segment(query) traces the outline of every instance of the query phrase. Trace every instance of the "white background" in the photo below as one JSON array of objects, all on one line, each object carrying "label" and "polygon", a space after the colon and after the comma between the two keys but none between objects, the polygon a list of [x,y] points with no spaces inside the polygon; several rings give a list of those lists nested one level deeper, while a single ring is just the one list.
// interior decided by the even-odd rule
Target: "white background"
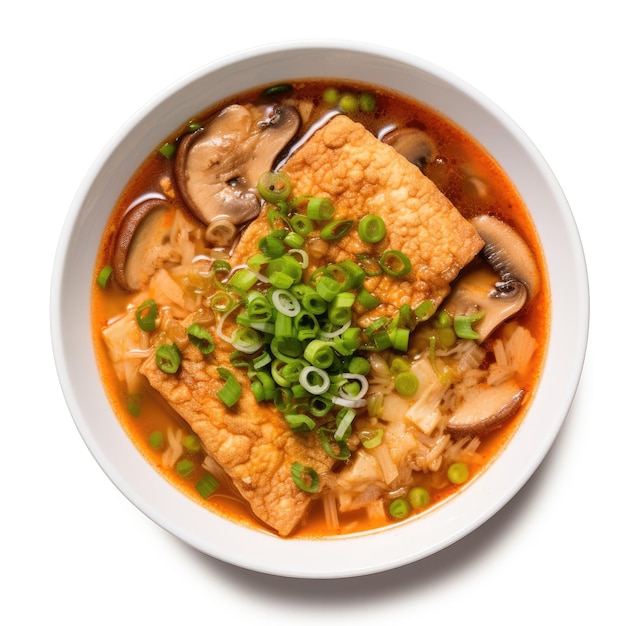
[{"label": "white background", "polygon": [[[1,9],[0,253],[1,257],[0,358],[1,412],[0,615],[1,623],[166,624],[214,623],[287,624],[503,624],[588,622],[623,625],[625,534],[623,506],[626,479],[624,385],[624,159],[626,102],[623,90],[626,49],[618,2],[603,0],[590,3],[542,1],[348,2],[175,1],[81,3],[26,1]],[[551,166],[570,203],[586,251],[592,300],[589,348],[578,394],[557,440],[542,465],[515,498],[487,523],[443,552],[394,571],[354,579],[317,581],[286,579],[245,571],[198,553],[159,528],[125,499],[99,468],[77,432],[58,385],[49,336],[49,284],[58,235],[77,188],[103,146],[137,109],[174,81],[216,58],[258,45],[302,38],[365,40],[410,52],[446,69],[474,85],[507,112],[531,138]]]}]

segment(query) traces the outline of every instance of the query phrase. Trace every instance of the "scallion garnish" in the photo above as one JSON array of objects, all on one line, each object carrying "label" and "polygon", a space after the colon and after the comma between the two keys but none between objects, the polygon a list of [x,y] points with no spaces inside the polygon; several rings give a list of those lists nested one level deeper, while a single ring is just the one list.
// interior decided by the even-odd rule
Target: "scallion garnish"
[{"label": "scallion garnish", "polygon": [[195,487],[200,496],[205,500],[219,487],[219,483],[217,479],[211,473],[207,473],[196,483]]},{"label": "scallion garnish", "polygon": [[291,467],[291,475],[294,482],[299,489],[308,493],[316,493],[319,489],[320,483],[319,476],[313,468],[300,464],[302,463],[294,462]]},{"label": "scallion garnish", "polygon": [[361,240],[367,243],[378,243],[386,236],[386,227],[382,218],[376,215],[366,215],[359,221],[358,228],[358,233]]},{"label": "scallion garnish", "polygon": [[257,188],[262,198],[268,202],[275,204],[288,198],[291,192],[291,183],[288,177],[283,172],[273,172],[269,171],[262,174],[259,179]]},{"label": "scallion garnish", "polygon": [[472,315],[460,316],[454,316],[454,330],[457,336],[462,339],[479,339],[479,334],[472,327],[473,324],[484,317],[484,311],[480,311]]},{"label": "scallion garnish", "polygon": [[327,221],[333,217],[335,209],[330,200],[323,198],[313,197],[308,200],[306,209],[307,215],[310,219],[317,221]]},{"label": "scallion garnish", "polygon": [[113,268],[109,265],[107,265],[102,268],[98,274],[97,279],[97,283],[100,288],[104,289],[107,287],[110,278],[113,272]]},{"label": "scallion garnish", "polygon": [[212,353],[214,349],[214,342],[209,332],[197,323],[195,323],[186,328],[186,333],[191,343],[200,349],[201,353],[205,355]]},{"label": "scallion garnish", "polygon": [[327,224],[320,230],[320,238],[326,241],[331,241],[340,239],[347,235],[353,224],[353,220],[347,219],[336,220]]},{"label": "scallion garnish", "polygon": [[225,382],[221,389],[217,392],[217,396],[226,406],[230,408],[236,404],[240,397],[242,392],[241,386],[233,374],[225,368],[220,367],[216,370],[220,376]]},{"label": "scallion garnish", "polygon": [[383,271],[389,275],[395,277],[403,276],[409,273],[412,268],[411,262],[407,255],[397,250],[387,250],[382,255],[380,261],[380,265]]},{"label": "scallion garnish", "polygon": [[191,475],[194,471],[195,467],[192,461],[188,459],[181,459],[176,463],[175,468],[177,473],[182,477],[187,477]]},{"label": "scallion garnish", "polygon": [[146,300],[135,310],[135,318],[142,331],[150,332],[156,329],[156,321],[158,313],[158,309],[154,300]]},{"label": "scallion garnish", "polygon": [[397,374],[394,378],[394,387],[399,394],[405,396],[412,396],[417,392],[419,385],[419,379],[410,371],[404,371]]},{"label": "scallion garnish", "polygon": [[161,371],[169,374],[173,374],[177,372],[180,366],[182,358],[181,352],[176,344],[162,344],[156,349],[155,356],[157,365]]}]

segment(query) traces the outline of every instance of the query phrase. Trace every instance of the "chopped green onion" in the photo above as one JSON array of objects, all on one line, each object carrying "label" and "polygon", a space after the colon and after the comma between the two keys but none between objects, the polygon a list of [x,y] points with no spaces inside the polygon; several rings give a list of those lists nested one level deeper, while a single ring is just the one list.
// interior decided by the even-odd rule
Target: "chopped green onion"
[{"label": "chopped green onion", "polygon": [[241,396],[242,389],[241,386],[233,374],[226,369],[221,367],[216,370],[225,383],[216,395],[228,408],[234,406]]},{"label": "chopped green onion", "polygon": [[174,155],[176,151],[176,144],[169,142],[164,143],[159,149],[159,153],[167,159],[171,159]]},{"label": "chopped green onion", "polygon": [[272,97],[278,95],[283,95],[292,91],[294,87],[288,83],[282,83],[265,88],[262,92],[262,95],[266,97]]},{"label": "chopped green onion", "polygon": [[182,442],[183,448],[189,452],[194,453],[198,453],[201,449],[201,443],[199,437],[195,434],[192,433],[184,437]]},{"label": "chopped green onion", "polygon": [[252,354],[258,351],[263,344],[262,336],[256,329],[243,326],[238,328],[233,335],[232,345],[237,350],[246,354]]},{"label": "chopped green onion", "polygon": [[219,292],[212,296],[210,303],[210,307],[214,312],[219,313],[224,313],[230,311],[233,307],[235,303],[234,299],[226,292]]},{"label": "chopped green onion", "polygon": [[402,519],[408,516],[411,510],[410,504],[408,500],[404,498],[395,498],[389,505],[389,515],[395,519]]},{"label": "chopped green onion", "polygon": [[215,346],[212,337],[208,331],[197,323],[194,323],[186,329],[186,333],[190,341],[194,346],[198,347],[202,354],[206,355],[212,353]]},{"label": "chopped green onion", "polygon": [[368,92],[364,92],[359,95],[359,106],[360,110],[366,113],[371,113],[375,111],[376,107],[376,99],[373,94]]},{"label": "chopped green onion", "polygon": [[337,240],[343,238],[350,230],[353,224],[353,220],[347,219],[336,220],[325,225],[320,232],[320,236],[322,240],[329,241]]},{"label": "chopped green onion", "polygon": [[196,483],[195,487],[200,496],[205,500],[219,487],[219,483],[217,479],[211,473],[207,473]]},{"label": "chopped green onion", "polygon": [[[317,430],[317,433],[323,448],[330,457],[336,460],[346,460],[350,458],[350,450],[344,440],[335,440],[334,434],[329,428],[322,427]],[[332,438],[328,436],[332,434]]]},{"label": "chopped green onion", "polygon": [[327,221],[334,215],[335,209],[331,201],[325,198],[312,197],[308,201],[306,211],[309,218],[316,221]]},{"label": "chopped green onion", "polygon": [[268,352],[264,350],[264,351],[253,359],[253,365],[255,370],[259,370],[266,366],[270,364],[272,360],[271,356]]},{"label": "chopped green onion", "polygon": [[[452,347],[455,343],[457,339],[457,334],[453,328],[441,328],[436,331],[436,335],[438,343],[442,348],[446,349]],[[472,337],[468,336],[464,338],[473,339],[478,337]],[[470,331],[465,330],[463,332],[469,335]],[[471,334],[475,333],[472,329]]]},{"label": "chopped green onion", "polygon": [[356,415],[354,409],[348,407],[344,407],[337,413],[337,428],[334,435],[335,441],[344,441],[350,435],[351,425]]},{"label": "chopped green onion", "polygon": [[361,442],[366,449],[372,449],[380,445],[382,442],[384,432],[383,429],[377,429],[374,431],[364,431],[359,434],[359,438]]},{"label": "chopped green onion", "polygon": [[330,302],[327,313],[329,321],[336,326],[341,326],[352,319],[352,306],[356,299],[355,294],[348,292],[340,293]]},{"label": "chopped green onion", "polygon": [[180,366],[182,358],[181,352],[176,344],[163,344],[158,347],[155,354],[157,365],[161,371],[169,374],[173,374],[177,372]]},{"label": "chopped green onion", "polygon": [[105,265],[100,271],[97,277],[97,283],[100,288],[104,289],[108,284],[110,277],[113,272],[113,268],[109,265]]},{"label": "chopped green onion", "polygon": [[331,344],[321,340],[315,339],[308,343],[304,350],[304,357],[312,366],[322,369],[326,369],[331,366],[334,360],[334,353]]},{"label": "chopped green onion", "polygon": [[317,281],[315,288],[316,292],[327,302],[331,302],[341,291],[341,283],[340,283],[334,279],[327,276],[321,276]]},{"label": "chopped green onion", "polygon": [[266,401],[274,399],[276,390],[276,384],[273,378],[265,372],[261,371],[257,371],[255,375],[257,379],[251,385],[257,401]]},{"label": "chopped green onion", "polygon": [[409,344],[410,333],[409,329],[403,328],[394,328],[389,334],[390,341],[393,348],[398,351],[407,352]]},{"label": "chopped green onion", "polygon": [[127,409],[133,417],[138,417],[141,412],[141,398],[139,394],[132,394],[128,396],[126,403]]},{"label": "chopped green onion", "polygon": [[302,342],[295,337],[291,336],[276,336],[271,339],[270,346],[272,352],[277,359],[288,363],[301,356],[303,352],[303,347]]},{"label": "chopped green onion", "polygon": [[268,264],[266,270],[268,278],[272,283],[272,276],[278,273],[286,275],[292,279],[292,284],[299,282],[302,278],[302,266],[292,255],[285,255],[271,260]]},{"label": "chopped green onion", "polygon": [[301,310],[294,319],[294,329],[297,335],[297,337],[300,341],[304,341],[315,338],[317,336],[319,329],[319,323],[316,316],[305,310]]},{"label": "chopped green onion", "polygon": [[418,321],[424,321],[432,316],[436,309],[434,302],[431,300],[425,300],[415,309],[414,314]]},{"label": "chopped green onion", "polygon": [[305,414],[299,413],[289,413],[285,415],[285,419],[289,425],[292,430],[296,432],[308,431],[312,431],[315,427],[315,421]]},{"label": "chopped green onion", "polygon": [[480,311],[475,314],[464,316],[454,316],[454,329],[457,336],[462,339],[479,339],[479,334],[472,328],[472,324],[481,319],[485,315],[484,311]]},{"label": "chopped green onion", "polygon": [[290,384],[294,383],[299,382],[300,376],[304,368],[309,365],[307,361],[301,358],[293,360],[282,367],[281,372],[281,376]]},{"label": "chopped green onion", "polygon": [[384,395],[380,392],[374,392],[369,395],[367,399],[367,408],[369,415],[373,417],[377,417],[381,415],[384,405]]},{"label": "chopped green onion", "polygon": [[467,481],[469,477],[469,467],[465,463],[457,462],[450,465],[447,471],[447,476],[450,481],[454,484],[461,484]]},{"label": "chopped green onion", "polygon": [[308,408],[310,413],[315,417],[322,417],[328,413],[333,407],[333,404],[331,399],[325,396],[315,396],[310,399]]},{"label": "chopped green onion", "polygon": [[258,181],[257,188],[262,198],[268,202],[275,204],[288,198],[291,192],[291,183],[287,175],[282,172],[274,172],[270,171],[262,174]]},{"label": "chopped green onion", "polygon": [[149,332],[155,330],[158,311],[157,306],[154,300],[146,300],[135,310],[135,318],[142,331]]},{"label": "chopped green onion", "polygon": [[293,393],[290,388],[282,387],[277,388],[274,398],[274,403],[277,408],[281,412],[285,414],[289,412],[293,409],[294,405],[293,398]]},{"label": "chopped green onion", "polygon": [[381,302],[379,298],[366,290],[365,288],[361,288],[357,294],[357,302],[367,310],[371,310],[381,304]]},{"label": "chopped green onion", "polygon": [[182,477],[188,477],[193,472],[195,468],[193,462],[188,459],[182,459],[177,462],[175,468],[177,473]]},{"label": "chopped green onion", "polygon": [[322,98],[325,104],[332,106],[337,105],[341,96],[341,95],[338,89],[334,87],[330,87],[325,89],[322,95]]},{"label": "chopped green onion", "polygon": [[308,493],[316,493],[319,489],[320,481],[317,473],[312,467],[306,467],[299,463],[294,462],[291,467],[291,475],[294,482],[299,489]]},{"label": "chopped green onion", "polygon": [[236,290],[244,292],[248,291],[253,286],[254,286],[258,279],[257,275],[252,271],[248,269],[239,269],[230,278],[227,283],[228,286]]},{"label": "chopped green onion", "polygon": [[413,509],[418,509],[423,508],[428,505],[430,500],[430,496],[429,492],[425,489],[421,487],[414,487],[409,490],[407,496],[410,503]]},{"label": "chopped green onion", "polygon": [[353,374],[359,374],[365,376],[369,374],[371,367],[369,360],[363,357],[359,356],[353,356],[350,360],[348,364],[348,371]]},{"label": "chopped green onion", "polygon": [[293,293],[284,289],[276,289],[272,294],[271,299],[277,311],[288,317],[295,317],[301,312],[301,305]]},{"label": "chopped green onion", "polygon": [[439,310],[436,315],[432,323],[435,328],[449,328],[452,326],[453,320],[452,316],[445,310]]},{"label": "chopped green onion", "polygon": [[389,275],[395,277],[403,276],[409,273],[412,268],[411,262],[407,255],[397,250],[387,250],[382,254],[380,261],[380,265],[383,271]]},{"label": "chopped green onion", "polygon": [[408,397],[414,395],[417,391],[419,387],[419,382],[417,376],[410,371],[404,371],[397,374],[394,378],[394,388],[400,395]]},{"label": "chopped green onion", "polygon": [[262,254],[272,259],[278,258],[284,255],[286,250],[285,246],[282,240],[275,236],[270,234],[260,239],[258,243],[258,248]]},{"label": "chopped green onion", "polygon": [[290,223],[292,228],[295,233],[301,236],[305,236],[309,234],[313,229],[313,225],[312,220],[308,217],[304,215],[298,214],[294,214],[290,219]]},{"label": "chopped green onion", "polygon": [[363,269],[367,277],[378,276],[382,274],[382,269],[378,260],[370,255],[366,254],[359,254],[355,256],[357,257],[358,265]]},{"label": "chopped green onion", "polygon": [[386,236],[386,227],[382,218],[376,215],[365,215],[360,221],[358,225],[358,233],[361,240],[367,243],[378,243]]},{"label": "chopped green onion", "polygon": [[156,450],[162,447],[164,442],[164,434],[160,431],[152,431],[148,437],[148,442],[151,447]]},{"label": "chopped green onion", "polygon": [[345,113],[352,113],[357,111],[359,107],[359,99],[355,94],[351,93],[346,93],[341,96],[339,100],[339,109]]},{"label": "chopped green onion", "polygon": [[309,394],[320,395],[326,392],[330,387],[330,378],[326,371],[318,367],[309,365],[309,366],[304,367],[300,373],[299,382]]},{"label": "chopped green onion", "polygon": [[[289,232],[284,238],[284,243],[293,249],[297,249],[299,250],[304,243],[304,238],[302,235],[295,232]],[[307,254],[303,251],[300,251],[300,254]]]}]

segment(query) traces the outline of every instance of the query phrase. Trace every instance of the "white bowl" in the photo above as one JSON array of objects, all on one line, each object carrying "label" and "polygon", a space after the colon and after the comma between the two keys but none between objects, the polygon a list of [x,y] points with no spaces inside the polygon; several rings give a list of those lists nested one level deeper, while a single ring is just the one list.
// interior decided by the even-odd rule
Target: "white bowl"
[{"label": "white bowl", "polygon": [[[426,557],[460,539],[495,514],[529,479],[551,447],[568,412],[576,390],[586,349],[589,299],[586,268],[578,233],[565,197],[547,164],[527,137],[500,109],[466,83],[425,61],[403,53],[368,45],[309,42],[267,46],[217,61],[174,84],[151,101],[125,125],[102,152],[83,183],[71,207],[57,248],[51,296],[51,330],[58,375],[72,416],[90,451],[111,480],[141,511],[166,530],[206,554],[252,570],[291,577],[324,578],[355,576],[386,570]],[[402,522],[380,531],[323,540],[283,539],[230,522],[195,504],[163,479],[132,445],[111,409],[98,374],[90,332],[90,291],[96,252],[111,208],[133,172],[158,142],[214,102],[257,85],[312,76],[346,78],[378,84],[405,93],[434,107],[466,129],[487,148],[513,180],[533,217],[544,250],[551,290],[552,324],[545,367],[534,401],[517,432],[490,467],[462,492],[417,521]]]}]

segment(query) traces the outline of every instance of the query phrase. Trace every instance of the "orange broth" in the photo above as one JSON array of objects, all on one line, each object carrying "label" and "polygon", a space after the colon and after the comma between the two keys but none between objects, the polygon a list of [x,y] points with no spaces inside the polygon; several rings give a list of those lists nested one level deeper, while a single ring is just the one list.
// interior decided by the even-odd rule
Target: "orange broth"
[{"label": "orange broth", "polygon": [[[428,133],[437,146],[437,159],[423,169],[466,218],[487,213],[496,216],[514,227],[533,250],[542,278],[542,286],[538,294],[515,319],[532,333],[538,345],[526,377],[518,381],[526,392],[526,408],[532,398],[542,367],[549,328],[549,294],[541,251],[533,223],[521,198],[506,174],[481,145],[459,127],[427,106],[377,87],[358,83],[321,80],[305,80],[292,83],[293,91],[274,99],[304,99],[312,103],[312,122],[327,111],[322,95],[329,84],[343,92],[375,94],[376,112],[352,114],[352,118],[362,123],[376,136],[389,125],[418,127]],[[202,506],[225,517],[256,528],[266,528],[251,513],[246,502],[226,481],[205,501],[196,492],[194,485],[206,471],[201,468],[203,453],[185,453],[195,464],[194,472],[183,478],[172,468],[164,468],[161,461],[162,450],[152,448],[147,441],[151,433],[173,427],[192,433],[187,425],[146,382],[140,393],[140,408],[135,411],[135,400],[119,382],[108,356],[101,332],[107,321],[125,310],[132,295],[125,292],[112,281],[102,290],[94,280],[92,295],[92,331],[98,365],[104,386],[119,422],[144,457],[164,478]],[[129,172],[129,182],[112,210],[98,253],[94,270],[94,279],[103,266],[109,264],[117,229],[126,211],[147,195],[163,195],[162,179],[172,180],[172,162],[161,155],[156,147],[136,172]],[[497,429],[481,437],[480,455],[483,462],[470,466],[470,480],[474,480],[514,435],[525,412],[523,407],[519,414]],[[306,519],[290,537],[327,535],[321,502],[317,500],[312,506]],[[418,517],[454,494],[460,487],[450,484],[439,486],[436,476],[426,476],[418,483],[430,489],[431,498],[428,508],[412,514]],[[268,102],[261,87],[215,105],[195,117],[202,122],[231,102]],[[364,531],[372,527],[364,512],[340,514],[341,533]],[[174,142],[185,130],[186,124],[162,142]],[[303,124],[299,136],[305,133],[311,122]],[[180,199],[175,198],[174,205],[184,208]],[[386,523],[395,523],[390,517]]]}]

